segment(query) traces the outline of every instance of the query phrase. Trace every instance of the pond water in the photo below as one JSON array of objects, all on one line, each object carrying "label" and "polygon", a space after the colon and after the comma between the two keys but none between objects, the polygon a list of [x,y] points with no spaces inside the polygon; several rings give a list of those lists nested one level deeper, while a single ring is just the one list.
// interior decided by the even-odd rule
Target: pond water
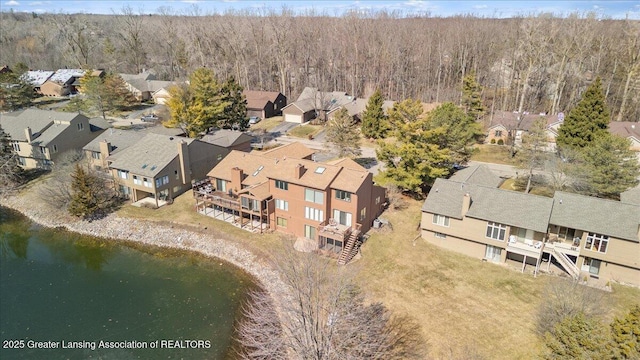
[{"label": "pond water", "polygon": [[14,212],[0,207],[0,341],[0,359],[233,359],[232,340],[234,326],[240,315],[240,307],[255,284],[247,274],[227,263],[214,259],[157,248],[142,247],[134,249],[118,243],[40,227]]}]

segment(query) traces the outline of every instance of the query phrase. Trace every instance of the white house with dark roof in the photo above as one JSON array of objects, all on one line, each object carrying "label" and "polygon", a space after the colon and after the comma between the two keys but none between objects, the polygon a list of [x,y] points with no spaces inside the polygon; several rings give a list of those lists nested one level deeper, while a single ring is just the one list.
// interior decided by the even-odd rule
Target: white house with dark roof
[{"label": "white house with dark roof", "polygon": [[84,146],[102,133],[108,125],[101,119],[90,119],[83,115],[76,113],[68,113],[35,109],[27,109],[21,111],[4,114],[0,114],[0,125],[9,136],[13,147],[18,155],[18,160],[21,166],[26,169],[38,168],[43,169],[50,169],[60,155],[69,150],[80,150]]},{"label": "white house with dark roof", "polygon": [[[423,205],[421,226],[423,239],[438,246],[491,262],[503,263],[510,259],[520,262],[523,270],[528,266],[534,267],[534,274],[541,270],[549,270],[552,264],[561,269],[568,275],[576,279],[592,278],[636,285],[640,285],[640,205],[585,196],[558,191],[550,198],[495,188],[485,181],[484,177],[476,178],[462,174],[460,181],[441,179],[436,180]],[[475,182],[479,179],[483,185]]]}]

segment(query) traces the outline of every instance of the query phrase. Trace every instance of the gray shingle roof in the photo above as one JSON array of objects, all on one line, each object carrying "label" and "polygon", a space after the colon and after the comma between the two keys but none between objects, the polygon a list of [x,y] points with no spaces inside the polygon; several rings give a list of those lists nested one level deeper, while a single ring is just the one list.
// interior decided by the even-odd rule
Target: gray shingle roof
[{"label": "gray shingle roof", "polygon": [[252,137],[242,132],[220,129],[207,134],[200,139],[205,142],[227,148],[243,143],[250,142],[252,139]]},{"label": "gray shingle roof", "polygon": [[454,175],[450,177],[450,180],[472,184],[479,185],[496,188],[501,184],[503,180],[498,176],[491,171],[486,165],[474,165],[457,171]]},{"label": "gray shingle roof", "polygon": [[[83,117],[85,116],[77,113],[68,113],[46,110],[42,110],[30,108],[16,113],[0,114],[0,124],[4,130],[13,140],[20,141],[26,141],[25,128],[30,127],[33,134],[33,139],[45,143],[51,140],[65,128],[70,125],[67,123],[78,117]],[[62,124],[53,124],[58,121],[62,122]]]},{"label": "gray shingle roof", "polygon": [[155,134],[147,134],[147,135],[115,156],[108,157],[115,160],[111,163],[110,167],[129,171],[134,174],[145,176],[153,177],[161,171],[173,160],[178,156],[178,144],[183,141],[189,144],[196,140],[188,138],[177,137]]},{"label": "gray shingle roof", "polygon": [[550,220],[551,224],[568,227],[580,230],[592,232],[632,241],[639,242],[638,235],[638,228],[640,224],[640,206],[638,205],[563,192],[558,191],[554,195],[554,205]]},{"label": "gray shingle roof", "polygon": [[133,129],[129,130],[115,129],[111,128],[103,133],[82,148],[85,150],[99,152],[100,150],[100,142],[105,141],[109,142],[113,149],[111,154],[115,154],[129,147],[137,142],[149,133],[149,131],[142,129]]},{"label": "gray shingle roof", "polygon": [[640,205],[640,187],[636,187],[631,189],[630,189],[620,194],[621,202],[633,204]]},{"label": "gray shingle roof", "polygon": [[511,191],[443,179],[437,179],[427,197],[422,207],[423,211],[461,219],[463,196],[468,192],[471,197],[471,205],[466,215],[475,218],[542,232],[546,232],[549,219],[553,205],[553,199]]}]

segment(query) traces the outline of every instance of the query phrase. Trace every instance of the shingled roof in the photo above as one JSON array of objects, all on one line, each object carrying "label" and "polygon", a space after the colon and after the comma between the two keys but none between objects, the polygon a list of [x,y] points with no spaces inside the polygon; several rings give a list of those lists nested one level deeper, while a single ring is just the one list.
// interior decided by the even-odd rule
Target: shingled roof
[{"label": "shingled roof", "polygon": [[71,121],[79,117],[86,117],[78,113],[68,113],[30,108],[17,112],[4,114],[0,114],[0,124],[6,133],[15,141],[26,141],[25,129],[29,127],[33,134],[32,139],[37,140],[43,145],[47,143],[68,126]]},{"label": "shingled roof", "polygon": [[493,173],[486,165],[481,164],[472,166],[459,170],[453,175],[450,178],[450,180],[455,181],[472,184],[479,185],[496,188],[500,186],[503,181],[500,177]]}]

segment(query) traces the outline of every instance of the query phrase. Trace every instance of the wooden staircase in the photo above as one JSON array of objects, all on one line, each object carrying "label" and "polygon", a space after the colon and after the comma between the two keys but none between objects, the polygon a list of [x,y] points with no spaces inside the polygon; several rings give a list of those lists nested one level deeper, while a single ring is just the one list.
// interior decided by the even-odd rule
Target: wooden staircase
[{"label": "wooden staircase", "polygon": [[563,268],[569,273],[573,279],[578,279],[579,275],[580,275],[580,271],[576,265],[571,260],[566,254],[554,248],[552,254]]},{"label": "wooden staircase", "polygon": [[338,260],[338,265],[346,265],[356,254],[359,248],[360,242],[359,237],[360,239],[360,230],[357,229],[352,231],[348,238],[345,245],[342,250]]}]

